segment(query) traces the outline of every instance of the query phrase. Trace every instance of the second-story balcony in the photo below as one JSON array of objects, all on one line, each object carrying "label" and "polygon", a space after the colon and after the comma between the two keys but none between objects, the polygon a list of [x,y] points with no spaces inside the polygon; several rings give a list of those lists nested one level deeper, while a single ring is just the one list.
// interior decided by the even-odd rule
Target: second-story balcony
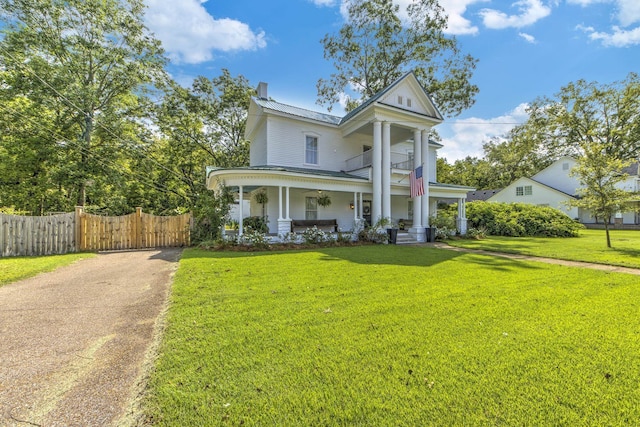
[{"label": "second-story balcony", "polygon": [[[345,163],[345,171],[347,172],[369,167],[372,165],[373,150],[368,150],[359,155],[346,160]],[[405,153],[391,152],[391,168],[394,169],[409,170],[413,169],[413,156]]]}]

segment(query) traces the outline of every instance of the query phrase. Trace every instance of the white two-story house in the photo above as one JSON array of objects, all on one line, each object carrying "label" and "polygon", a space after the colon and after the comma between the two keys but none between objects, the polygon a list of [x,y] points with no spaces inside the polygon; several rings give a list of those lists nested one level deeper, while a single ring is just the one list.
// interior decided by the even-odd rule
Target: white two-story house
[{"label": "white two-story house", "polygon": [[[578,177],[571,175],[571,171],[577,162],[573,157],[562,157],[546,168],[531,177],[521,177],[491,197],[486,201],[513,203],[518,202],[553,207],[564,212],[569,216],[576,219],[585,224],[591,224],[603,221],[603,218],[596,218],[591,211],[571,206],[571,201],[577,197],[577,190],[583,187]],[[640,177],[638,169],[639,164],[636,162],[622,171],[627,174],[627,178],[618,184],[618,188],[631,192],[640,192]],[[627,211],[618,213],[612,220],[620,224],[640,224],[640,200],[632,203]]]},{"label": "white two-story house", "polygon": [[[230,169],[207,168],[207,186],[214,190],[224,185],[237,192],[240,223],[239,234],[243,232],[242,218],[251,215],[262,215],[262,207],[254,199],[255,192],[267,191],[266,212],[270,233],[282,235],[292,231],[292,220],[335,220],[340,230],[356,230],[366,222],[372,224],[383,218],[407,224],[410,235],[417,241],[424,241],[430,215],[435,215],[438,200],[446,199],[458,202],[458,228],[462,233],[466,232],[465,201],[468,187],[436,183],[436,151],[443,146],[428,139],[429,130],[444,120],[429,96],[412,73],[408,73],[343,117],[317,112],[280,103],[269,98],[266,83],[260,83],[257,95],[250,103],[245,136],[250,142],[250,166]],[[410,197],[410,171],[422,166],[424,195]],[[330,206],[320,206],[317,199],[322,196],[331,198]],[[246,212],[246,200],[250,200],[250,212]]]}]

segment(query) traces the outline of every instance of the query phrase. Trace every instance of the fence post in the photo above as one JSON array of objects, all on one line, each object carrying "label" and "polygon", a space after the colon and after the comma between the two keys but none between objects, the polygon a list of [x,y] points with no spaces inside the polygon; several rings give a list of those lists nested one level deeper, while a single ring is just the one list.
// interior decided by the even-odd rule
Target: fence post
[{"label": "fence post", "polygon": [[136,249],[141,249],[142,247],[142,232],[143,234],[142,225],[142,207],[136,207],[135,223],[136,235]]},{"label": "fence post", "polygon": [[83,206],[75,206],[75,227],[74,234],[75,232],[74,240],[75,252],[83,251],[83,246],[82,242],[84,241],[82,234],[83,232],[81,223],[81,219],[83,211]]}]

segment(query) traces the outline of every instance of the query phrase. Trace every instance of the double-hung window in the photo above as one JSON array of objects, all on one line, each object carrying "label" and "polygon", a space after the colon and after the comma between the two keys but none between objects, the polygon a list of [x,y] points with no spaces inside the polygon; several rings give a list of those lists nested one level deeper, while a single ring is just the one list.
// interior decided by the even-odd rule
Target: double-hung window
[{"label": "double-hung window", "polygon": [[305,163],[307,164],[318,165],[318,137],[306,135],[305,154]]},{"label": "double-hung window", "polygon": [[317,218],[317,197],[306,197],[305,200],[305,219],[308,220],[316,220]]}]

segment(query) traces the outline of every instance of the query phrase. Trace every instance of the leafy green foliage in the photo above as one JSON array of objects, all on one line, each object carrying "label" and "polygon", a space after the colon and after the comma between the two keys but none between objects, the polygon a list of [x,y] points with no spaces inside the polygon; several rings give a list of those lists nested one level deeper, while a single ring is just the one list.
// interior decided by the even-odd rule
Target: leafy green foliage
[{"label": "leafy green foliage", "polygon": [[146,415],[155,426],[228,425],[347,425],[376,426],[405,425],[627,425],[640,418],[636,368],[640,362],[637,307],[640,296],[637,277],[421,247],[371,245],[361,247],[281,252],[221,253],[185,250],[173,286],[165,333],[145,404]]},{"label": "leafy green foliage", "polygon": [[477,201],[466,204],[468,225],[469,227],[485,229],[488,234],[499,236],[511,236],[515,237],[524,236],[571,237],[577,236],[579,231],[583,229],[583,225],[575,221],[559,210],[551,208],[521,203],[501,203]]},{"label": "leafy green foliage", "polygon": [[244,230],[248,232],[253,231],[263,234],[268,233],[268,226],[266,218],[261,216],[254,216],[250,217],[243,218],[243,226]]},{"label": "leafy green foliage", "polygon": [[217,194],[208,190],[203,190],[200,194],[193,209],[194,224],[191,231],[191,240],[194,245],[204,241],[213,241],[221,238],[221,231],[227,221],[230,203],[233,203],[233,195],[229,192],[227,188],[223,188],[221,192]]},{"label": "leafy green foliage", "polygon": [[392,0],[351,0],[346,3],[348,19],[336,35],[325,35],[322,41],[325,58],[332,61],[337,71],[327,80],[321,78],[318,82],[318,103],[331,106],[339,101],[347,89],[353,88],[362,98],[348,100],[347,109],[351,110],[363,101],[388,86],[408,71],[412,71],[434,100],[439,109],[446,115],[455,116],[473,104],[478,88],[470,82],[477,61],[469,55],[462,55],[455,38],[444,34],[447,24],[447,16],[436,0],[417,0],[410,3],[406,10],[407,21],[403,22],[400,9]]}]

